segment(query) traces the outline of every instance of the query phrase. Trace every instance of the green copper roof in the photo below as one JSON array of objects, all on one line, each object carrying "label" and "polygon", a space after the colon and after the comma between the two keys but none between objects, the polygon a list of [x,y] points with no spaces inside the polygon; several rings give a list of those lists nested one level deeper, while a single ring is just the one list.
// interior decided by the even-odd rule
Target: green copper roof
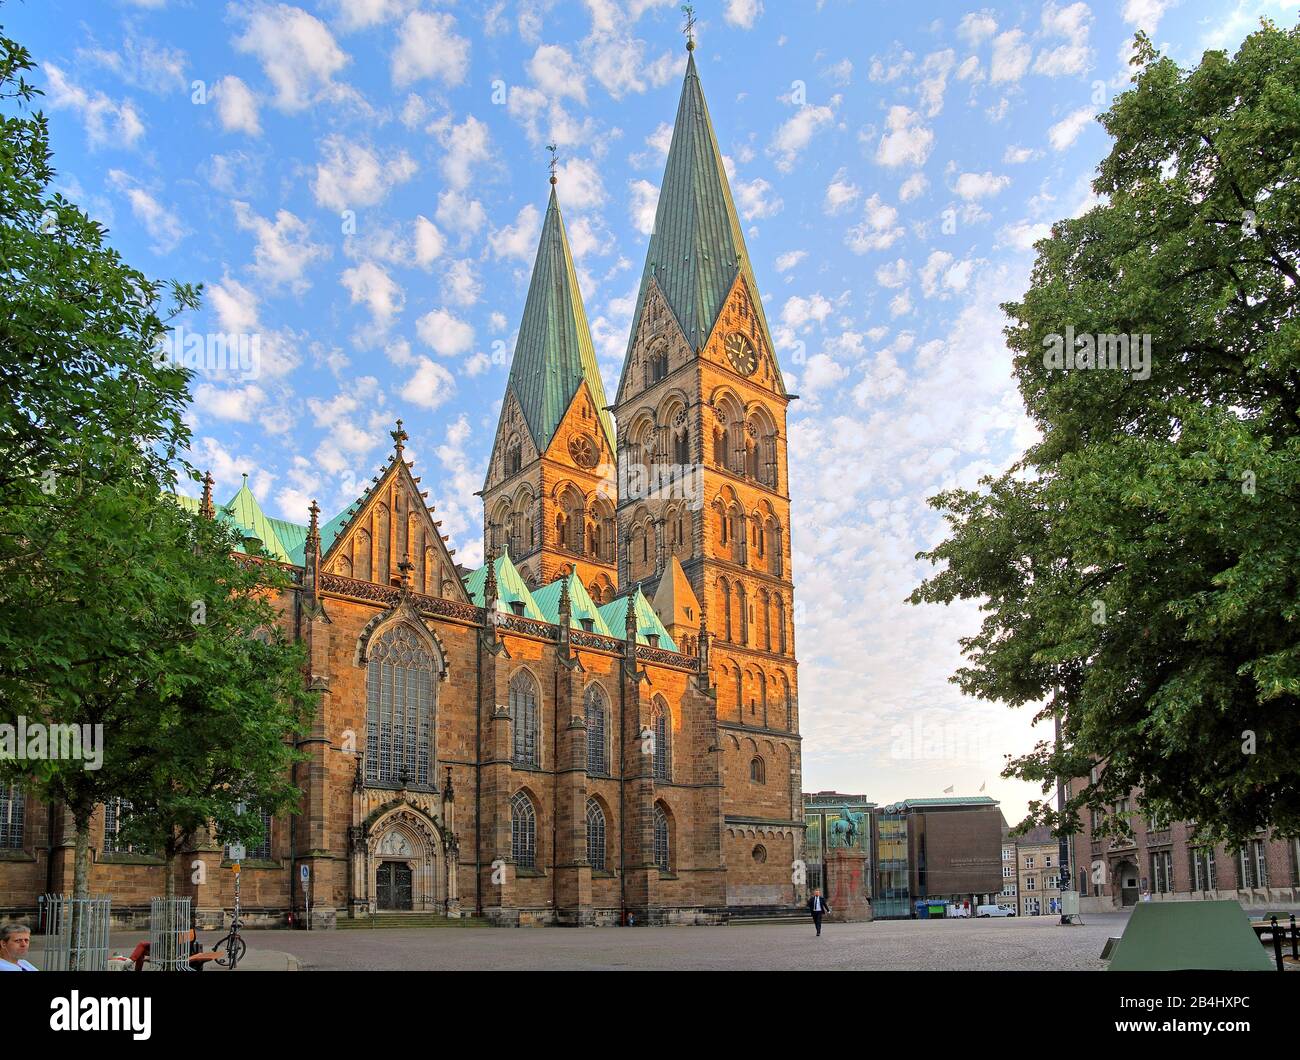
[{"label": "green copper roof", "polygon": [[[648,635],[658,635],[658,647],[674,651],[678,650],[675,642],[668,633],[638,585],[634,590],[634,611],[637,622],[637,642],[648,645]],[[599,607],[599,611],[607,626],[620,638],[625,637],[627,603],[628,595],[623,595]]]},{"label": "green copper roof", "polygon": [[234,497],[219,511],[218,515],[225,514],[236,524],[261,541],[263,549],[270,555],[283,562],[289,562],[290,558],[270,520],[266,517],[257,501],[249,489],[246,479]]},{"label": "green copper roof", "polygon": [[553,185],[549,201],[511,367],[508,386],[513,389],[538,450],[545,450],[584,379],[588,384],[611,449],[614,445],[614,429],[609,414],[603,410],[607,403],[568,241]]},{"label": "green copper roof", "polygon": [[288,554],[291,562],[297,565],[303,565],[305,561],[305,545],[308,527],[269,516],[268,520]]},{"label": "green copper roof", "polygon": [[656,280],[692,348],[704,346],[739,272],[746,278],[769,349],[773,348],[746,246],[692,53],[689,58],[642,279],[622,377],[627,378],[630,357],[650,283]]},{"label": "green copper roof", "polygon": [[[535,601],[533,596],[505,550],[495,561],[495,569],[498,591],[497,610],[513,614],[512,602],[522,602],[524,616],[541,621],[548,621]],[[479,607],[485,607],[484,592],[486,577],[486,564],[466,575],[465,586],[474,604]]]},{"label": "green copper roof", "polygon": [[996,805],[996,801],[988,796],[949,796],[940,798],[904,799],[904,804],[910,807],[923,806],[968,805]]},{"label": "green copper roof", "polygon": [[[617,636],[611,630],[576,573],[572,572],[568,575],[570,602],[570,628],[582,630],[582,619],[592,619],[592,632],[608,636]],[[559,624],[559,604],[564,578],[559,578],[532,593],[533,598],[548,622]]]}]

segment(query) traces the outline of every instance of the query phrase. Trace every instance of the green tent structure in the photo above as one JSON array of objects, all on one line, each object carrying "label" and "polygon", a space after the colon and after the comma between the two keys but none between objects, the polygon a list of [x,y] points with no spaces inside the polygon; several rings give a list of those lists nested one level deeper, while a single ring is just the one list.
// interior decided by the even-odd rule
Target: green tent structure
[{"label": "green tent structure", "polygon": [[1111,950],[1110,971],[1223,970],[1273,971],[1273,961],[1258,940],[1242,907],[1235,900],[1212,901],[1141,902],[1134,907],[1123,936]]}]

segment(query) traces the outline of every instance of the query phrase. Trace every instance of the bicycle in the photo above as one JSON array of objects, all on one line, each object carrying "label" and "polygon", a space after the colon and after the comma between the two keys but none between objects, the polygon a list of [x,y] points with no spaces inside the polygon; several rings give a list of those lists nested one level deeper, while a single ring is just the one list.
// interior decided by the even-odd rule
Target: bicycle
[{"label": "bicycle", "polygon": [[234,970],[246,954],[247,944],[238,931],[243,924],[238,918],[234,916],[228,933],[212,945],[212,951],[220,953],[224,945],[224,956],[218,956],[214,962],[219,966]]}]

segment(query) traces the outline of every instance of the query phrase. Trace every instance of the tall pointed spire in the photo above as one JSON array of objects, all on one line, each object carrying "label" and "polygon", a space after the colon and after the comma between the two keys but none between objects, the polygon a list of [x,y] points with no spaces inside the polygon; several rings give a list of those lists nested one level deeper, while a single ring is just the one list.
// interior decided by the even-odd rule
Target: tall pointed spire
[{"label": "tall pointed spire", "polygon": [[693,48],[688,41],[688,61],[639,293],[620,385],[620,400],[650,285],[657,283],[692,349],[704,346],[739,273],[746,281],[769,350],[773,348],[743,234],[696,67]]},{"label": "tall pointed spire", "polygon": [[509,380],[538,451],[545,450],[584,379],[587,383],[611,449],[614,445],[614,428],[608,413],[604,411],[607,402],[556,192],[556,176],[552,170],[550,195],[512,363]]}]

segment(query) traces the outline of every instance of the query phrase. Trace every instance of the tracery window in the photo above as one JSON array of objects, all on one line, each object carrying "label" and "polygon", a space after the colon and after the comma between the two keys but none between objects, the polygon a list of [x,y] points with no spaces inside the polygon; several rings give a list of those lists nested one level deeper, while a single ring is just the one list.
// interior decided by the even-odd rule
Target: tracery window
[{"label": "tracery window", "polygon": [[671,861],[669,826],[666,812],[661,805],[656,804],[655,808],[654,831],[654,853],[655,863],[662,872],[669,872]]},{"label": "tracery window", "polygon": [[587,737],[587,772],[597,775],[607,775],[609,770],[607,747],[607,723],[606,696],[599,686],[593,685],[586,691],[585,706]]},{"label": "tracery window", "polygon": [[22,849],[24,844],[25,812],[25,795],[23,789],[17,784],[0,786],[0,849]]},{"label": "tracery window", "polygon": [[588,798],[586,806],[587,841],[587,859],[593,870],[602,871],[606,868],[606,821],[604,813],[596,799]]},{"label": "tracery window", "polygon": [[667,781],[671,779],[671,729],[668,709],[661,703],[656,705],[652,719],[652,729],[654,736],[654,778]]},{"label": "tracery window", "polygon": [[532,868],[536,863],[536,840],[537,830],[535,809],[527,793],[519,791],[511,798],[512,859],[516,865]]},{"label": "tracery window", "polygon": [[405,782],[416,786],[429,785],[431,781],[431,748],[434,720],[434,657],[427,644],[409,625],[398,625],[388,631],[370,647],[367,677],[367,733],[366,778],[368,782],[384,784]]},{"label": "tracery window", "polygon": [[513,745],[513,760],[515,764],[537,767],[540,763],[538,705],[537,686],[529,674],[520,671],[511,681],[509,688],[509,700]]}]

